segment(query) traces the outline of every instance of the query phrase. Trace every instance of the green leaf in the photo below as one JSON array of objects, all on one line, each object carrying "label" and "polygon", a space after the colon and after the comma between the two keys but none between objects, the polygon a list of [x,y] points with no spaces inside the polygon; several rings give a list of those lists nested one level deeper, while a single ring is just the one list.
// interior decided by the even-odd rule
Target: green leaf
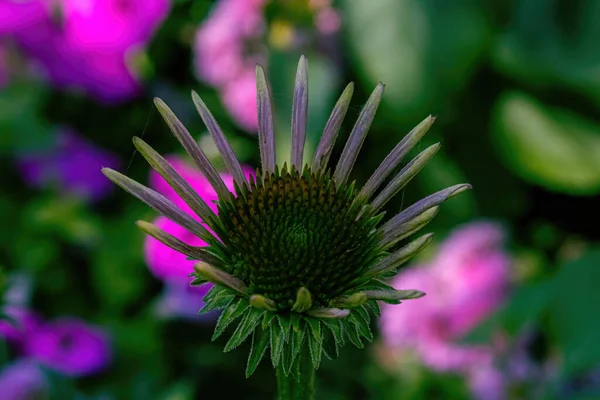
[{"label": "green leaf", "polygon": [[500,97],[495,114],[495,119],[492,125],[496,128],[494,133],[495,147],[503,161],[515,174],[529,181],[555,191],[580,195],[588,195],[600,193],[600,125],[568,111],[548,107],[530,96],[520,92],[509,92]]},{"label": "green leaf", "polygon": [[[322,344],[323,344],[322,339],[318,339],[313,335],[308,335],[307,340],[310,352],[312,362],[314,369],[318,369],[321,361],[322,349],[323,351]],[[320,338],[320,333],[319,336]]]},{"label": "green leaf", "polygon": [[381,80],[386,83],[386,99],[383,104],[393,105],[395,113],[389,115],[393,118],[420,118],[425,110],[458,92],[467,85],[487,48],[487,37],[490,30],[482,2],[463,0],[448,2],[429,0],[371,0],[367,1],[346,1],[340,3],[348,43],[361,78],[371,87]]},{"label": "green leaf", "polygon": [[254,308],[250,308],[250,310],[244,317],[238,326],[236,330],[226,345],[223,351],[227,352],[232,350],[241,344],[253,331],[260,323],[266,310]]},{"label": "green leaf", "polygon": [[549,319],[556,345],[560,348],[564,361],[563,368],[567,374],[576,374],[597,367],[600,362],[600,347],[597,342],[600,337],[600,318],[597,318],[600,301],[600,291],[598,287],[600,280],[600,248],[596,247],[578,259],[563,264],[554,279],[554,283],[556,290],[550,304],[549,311]]},{"label": "green leaf", "polygon": [[246,378],[252,375],[256,369],[259,363],[262,359],[267,348],[269,344],[270,334],[269,330],[261,329],[254,329],[252,339],[252,344],[246,370]]},{"label": "green leaf", "polygon": [[283,328],[279,317],[277,317],[270,326],[271,336],[271,356],[274,369],[278,366],[282,356],[285,341],[284,337]]},{"label": "green leaf", "polygon": [[243,314],[250,307],[246,299],[239,299],[239,300],[231,302],[228,307],[224,310],[217,321],[213,335],[211,340],[213,341],[220,337],[228,326]]}]

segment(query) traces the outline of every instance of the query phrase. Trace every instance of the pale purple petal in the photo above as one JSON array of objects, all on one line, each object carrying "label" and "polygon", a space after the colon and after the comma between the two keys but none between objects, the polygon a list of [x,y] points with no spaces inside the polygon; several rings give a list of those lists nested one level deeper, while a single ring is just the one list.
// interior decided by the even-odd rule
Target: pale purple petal
[{"label": "pale purple petal", "polygon": [[157,299],[155,306],[155,311],[159,317],[168,319],[173,318],[178,318],[187,319],[195,321],[214,321],[218,312],[210,312],[199,317],[198,312],[204,305],[203,298],[213,286],[212,284],[204,284],[200,286],[191,286],[188,282],[181,280],[172,281],[166,282],[163,291]]},{"label": "pale purple petal", "polygon": [[0,392],[2,400],[48,399],[50,389],[48,381],[42,370],[34,360],[20,360],[4,367],[0,372]]}]

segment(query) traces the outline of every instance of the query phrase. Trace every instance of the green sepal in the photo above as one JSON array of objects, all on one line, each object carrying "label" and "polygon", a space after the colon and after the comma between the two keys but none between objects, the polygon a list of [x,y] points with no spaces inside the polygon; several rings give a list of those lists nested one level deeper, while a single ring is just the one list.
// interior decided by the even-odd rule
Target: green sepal
[{"label": "green sepal", "polygon": [[370,342],[373,340],[373,335],[370,328],[369,324],[362,318],[358,314],[353,311],[349,317],[348,316],[348,320],[354,327],[348,327],[349,331],[350,330],[354,329],[359,337],[360,338],[362,336]]},{"label": "green sepal", "polygon": [[339,355],[339,350],[338,343],[334,337],[331,329],[324,329],[322,333],[323,333],[323,353],[327,358],[331,360],[336,359]]},{"label": "green sepal", "polygon": [[[372,279],[366,283],[365,284],[360,286],[360,290],[396,290],[395,288],[378,279]],[[395,271],[394,274],[392,275],[395,275]]]},{"label": "green sepal", "polygon": [[266,311],[268,312],[265,312],[262,324],[262,328],[265,329],[269,328],[270,325],[274,319],[277,315],[275,312]]},{"label": "green sepal", "polygon": [[246,378],[250,377],[254,372],[262,359],[266,350],[269,345],[270,333],[269,331],[261,328],[258,328],[253,331],[252,339],[252,343],[250,353],[246,370]]},{"label": "green sepal", "polygon": [[316,338],[314,334],[312,335],[308,335],[307,342],[309,347],[311,359],[314,369],[318,369],[320,363],[323,350],[322,344],[323,344],[320,333],[319,331],[319,339]]},{"label": "green sepal", "polygon": [[236,330],[226,345],[225,344],[224,352],[230,351],[239,346],[253,331],[257,327],[261,321],[266,310],[254,308],[250,308],[250,310],[244,317],[238,326]]},{"label": "green sepal", "polygon": [[328,327],[338,347],[342,347],[345,343],[343,323],[339,320],[323,320],[324,325]]},{"label": "green sepal", "polygon": [[350,342],[359,348],[363,348],[365,346],[364,345],[361,340],[357,330],[355,326],[357,325],[349,320],[345,322],[345,327],[344,331],[345,335],[349,338]]},{"label": "green sepal", "polygon": [[359,307],[353,310],[352,309],[352,313],[356,313],[358,317],[359,317],[365,322],[367,326],[370,326],[370,321],[371,323],[369,311],[364,307]]},{"label": "green sepal", "polygon": [[278,318],[281,324],[284,341],[285,343],[289,343],[290,334],[291,328],[291,320],[290,316],[286,315],[279,315]]},{"label": "green sepal", "polygon": [[233,300],[226,309],[222,313],[217,321],[213,335],[211,340],[213,341],[222,335],[227,327],[238,318],[250,307],[246,299]]},{"label": "green sepal", "polygon": [[199,286],[203,284],[208,283],[209,281],[201,277],[195,275],[191,275],[195,278],[190,282],[191,287],[192,286]]},{"label": "green sepal", "polygon": [[305,332],[305,325],[302,318],[297,314],[292,314],[292,324],[291,341],[293,357],[296,358],[300,352],[303,343]]},{"label": "green sepal", "polygon": [[273,367],[277,368],[281,359],[282,354],[285,341],[284,338],[283,328],[279,317],[278,317],[273,320],[270,326],[271,338],[271,356]]},{"label": "green sepal", "polygon": [[304,319],[307,321],[313,336],[316,340],[320,342],[322,340],[321,331],[320,320],[316,318],[311,318],[309,317]]},{"label": "green sepal", "polygon": [[362,306],[376,316],[380,318],[381,312],[378,302],[375,300],[371,300],[369,301]]},{"label": "green sepal", "polygon": [[[207,299],[208,294],[204,298],[205,304],[203,308],[198,311],[198,315],[202,315],[216,309],[224,309],[235,299],[236,295],[232,292],[224,288],[221,290],[217,291],[215,295],[211,296]],[[211,289],[210,294],[216,287],[216,286]]]},{"label": "green sepal", "polygon": [[[293,368],[294,364],[294,350],[292,346],[292,343],[286,343],[283,350],[281,363],[282,363],[283,368],[285,376],[289,376]],[[293,338],[293,332],[290,338]],[[290,339],[290,342],[293,340],[294,339]]]}]

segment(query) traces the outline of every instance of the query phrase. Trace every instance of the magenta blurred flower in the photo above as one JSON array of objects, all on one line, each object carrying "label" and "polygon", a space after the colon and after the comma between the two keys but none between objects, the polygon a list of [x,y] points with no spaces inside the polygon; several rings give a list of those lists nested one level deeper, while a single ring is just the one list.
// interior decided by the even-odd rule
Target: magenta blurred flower
[{"label": "magenta blurred flower", "polygon": [[431,368],[440,371],[466,371],[475,366],[480,367],[491,366],[493,359],[493,348],[489,345],[459,345],[457,341],[499,307],[508,292],[510,259],[503,248],[504,235],[501,229],[492,223],[481,222],[467,225],[455,231],[442,245],[430,265],[413,268],[400,273],[391,285],[404,288],[415,287],[424,291],[429,295],[409,307],[393,307],[383,306],[380,323],[383,339],[387,346],[403,350],[412,349],[423,362]]},{"label": "magenta blurred flower", "polygon": [[213,286],[212,284],[206,284],[198,286],[191,286],[188,282],[175,280],[177,281],[172,281],[166,282],[163,291],[155,304],[155,311],[157,315],[163,318],[182,318],[192,320],[196,322],[200,321],[213,320],[215,315],[214,313],[205,314],[202,318],[198,318],[198,312],[204,305],[203,298]]},{"label": "magenta blurred flower", "polygon": [[42,319],[34,312],[25,308],[16,306],[6,306],[2,308],[2,313],[8,316],[11,319],[0,319],[0,337],[20,348],[28,339],[42,324]]},{"label": "magenta blurred flower", "polygon": [[6,58],[7,56],[5,48],[4,48],[2,43],[0,41],[0,88],[1,88],[7,84],[9,79],[7,62]]},{"label": "magenta blurred flower", "polygon": [[[186,256],[174,250],[148,235],[145,240],[144,254],[147,265],[154,276],[163,280],[189,282],[188,276],[193,270],[194,261],[187,260]],[[170,163],[175,169],[196,191],[203,200],[216,212],[215,202],[218,198],[217,194],[202,174],[184,160],[176,156],[166,157]],[[159,217],[153,222],[156,226],[186,243],[195,246],[201,246],[206,245],[203,241],[185,229],[164,217]],[[152,170],[149,177],[150,187],[162,194],[175,203],[180,208],[196,218],[198,218],[185,203],[158,173]],[[229,190],[233,192],[233,178],[228,173],[222,173],[222,177]],[[252,169],[248,167],[243,167],[247,176],[253,173]]]},{"label": "magenta blurred flower", "polygon": [[264,32],[266,22],[263,13],[266,0],[221,0],[216,5],[209,17],[199,28],[196,34],[194,49],[195,53],[195,65],[198,78],[219,89],[224,105],[236,122],[243,128],[249,131],[256,131],[256,93],[254,75],[255,65],[259,63],[264,64],[264,56],[256,50],[251,50],[250,43],[258,41]]},{"label": "magenta blurred flower", "polygon": [[[140,90],[140,84],[133,68],[135,54],[145,47],[160,24],[169,12],[169,0],[89,0],[85,1],[69,0],[38,0],[26,2],[28,7],[19,6],[17,1],[9,1],[5,6],[6,33],[10,33],[31,58],[37,61],[49,78],[59,87],[78,88],[105,102],[116,102],[126,100],[136,95]],[[19,16],[26,13],[27,18]]]},{"label": "magenta blurred flower", "polygon": [[80,320],[68,318],[53,321],[43,326],[30,336],[25,346],[24,355],[38,361],[42,364],[66,375],[75,377],[89,375],[99,372],[107,367],[111,360],[111,351],[109,339],[105,332]]},{"label": "magenta blurred flower", "polygon": [[46,399],[49,395],[49,383],[40,367],[33,360],[19,360],[3,368],[0,372],[0,392],[2,400]]},{"label": "magenta blurred flower", "polygon": [[50,12],[51,0],[0,0],[0,35],[11,34],[37,25],[47,20]]},{"label": "magenta blurred flower", "polygon": [[[146,237],[144,247],[144,256],[147,264],[152,274],[157,278],[163,280],[186,280],[188,276],[193,270],[193,266],[197,261],[187,260],[186,256],[174,250],[151,237]],[[190,232],[165,217],[158,217],[153,223],[157,227],[186,243],[193,246],[205,246],[206,243]]]},{"label": "magenta blurred flower", "polygon": [[100,199],[112,190],[112,186],[101,173],[100,169],[105,166],[118,167],[119,161],[115,155],[97,147],[72,131],[64,129],[58,132],[56,136],[57,140],[52,148],[22,154],[17,161],[18,168],[25,181],[33,187],[44,187],[54,185],[60,189],[90,200],[96,200]]}]

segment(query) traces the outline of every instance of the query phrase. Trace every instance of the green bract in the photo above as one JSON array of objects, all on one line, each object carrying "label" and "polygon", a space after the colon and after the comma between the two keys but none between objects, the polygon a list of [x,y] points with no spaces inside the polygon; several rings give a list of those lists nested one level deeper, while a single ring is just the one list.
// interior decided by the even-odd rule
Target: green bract
[{"label": "green bract", "polygon": [[[233,333],[225,345],[225,351],[233,350],[251,336],[252,347],[248,361],[247,375],[252,374],[269,347],[270,358],[280,377],[291,376],[299,379],[310,375],[303,371],[317,369],[323,356],[337,357],[339,347],[348,342],[362,348],[364,340],[371,340],[370,319],[379,314],[378,301],[396,304],[425,295],[417,290],[396,290],[385,283],[385,279],[395,275],[399,266],[423,249],[433,239],[430,233],[397,249],[399,241],[421,229],[437,214],[440,203],[471,186],[464,184],[442,190],[410,206],[384,223],[381,208],[415,176],[439,148],[439,143],[427,148],[389,179],[404,157],[429,129],[434,120],[430,115],[409,133],[389,154],[362,188],[358,189],[348,179],[382,96],[384,85],[378,85],[361,112],[335,168],[329,168],[328,162],[353,92],[353,84],[348,85],[333,110],[311,163],[303,164],[308,91],[306,59],[302,57],[299,62],[292,113],[292,150],[290,167],[276,165],[275,144],[270,97],[263,70],[257,66],[257,90],[260,152],[262,164],[255,177],[247,180],[226,138],[202,100],[193,92],[193,100],[235,182],[235,193],[230,193],[198,144],[166,105],[158,98],[155,104],[173,132],[218,194],[218,214],[214,213],[184,179],[157,153],[138,137],[134,139],[135,146],[155,170],[160,173],[210,230],[177,207],[162,195],[110,169],[102,170],[111,180],[208,243],[208,247],[193,247],[143,221],[137,222],[142,230],[174,249],[198,261],[192,274],[195,278],[192,284],[216,283],[205,298],[206,305],[200,312],[223,309],[215,328],[214,339],[219,338],[229,327]],[[282,381],[279,388],[282,393],[295,390]]]}]

